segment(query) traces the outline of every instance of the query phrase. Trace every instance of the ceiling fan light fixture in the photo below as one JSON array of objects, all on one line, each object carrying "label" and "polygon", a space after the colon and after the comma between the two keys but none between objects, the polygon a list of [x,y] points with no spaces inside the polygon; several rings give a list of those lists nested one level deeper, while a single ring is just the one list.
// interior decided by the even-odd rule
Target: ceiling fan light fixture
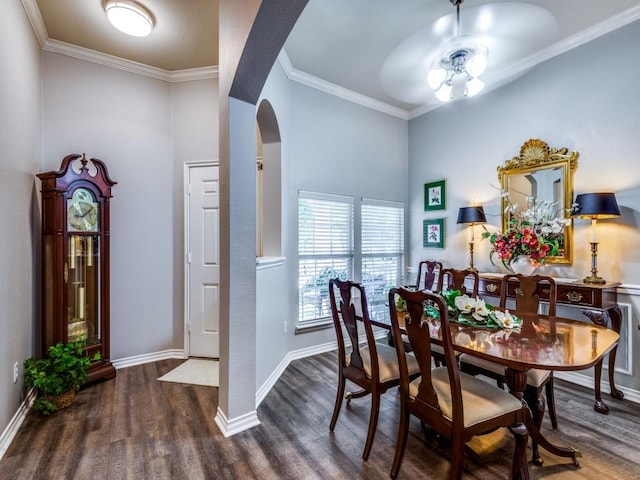
[{"label": "ceiling fan light fixture", "polygon": [[485,71],[487,64],[487,55],[483,52],[478,52],[475,56],[471,57],[468,61],[466,67],[467,72],[474,77],[480,76]]},{"label": "ceiling fan light fixture", "polygon": [[155,24],[155,20],[153,15],[148,9],[138,2],[131,0],[107,0],[104,5],[104,9],[108,19],[113,26],[124,33],[132,36],[141,37],[146,36],[150,34]]},{"label": "ceiling fan light fixture", "polygon": [[485,71],[487,64],[488,49],[469,36],[460,35],[460,5],[465,0],[449,0],[456,8],[456,34],[448,43],[448,47],[433,61],[431,69],[427,75],[427,84],[436,91],[435,95],[438,100],[446,102],[459,97],[476,95],[484,88],[485,83],[478,78]]},{"label": "ceiling fan light fixture", "polygon": [[445,81],[436,92],[435,94],[437,99],[443,102],[447,102],[451,100],[451,96],[452,88],[451,84],[447,84]]},{"label": "ceiling fan light fixture", "polygon": [[445,80],[447,73],[445,69],[441,68],[436,68],[431,70],[430,70],[427,77],[427,81],[430,87],[435,90],[439,88]]},{"label": "ceiling fan light fixture", "polygon": [[484,88],[485,84],[483,81],[478,78],[473,78],[467,82],[466,89],[467,87],[466,96],[470,97],[474,96],[480,92]]}]

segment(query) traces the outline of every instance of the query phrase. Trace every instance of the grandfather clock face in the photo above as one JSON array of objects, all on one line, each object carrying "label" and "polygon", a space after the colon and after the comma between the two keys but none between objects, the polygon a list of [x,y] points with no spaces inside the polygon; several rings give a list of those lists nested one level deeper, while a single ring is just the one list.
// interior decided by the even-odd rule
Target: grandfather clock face
[{"label": "grandfather clock face", "polygon": [[67,199],[67,229],[71,232],[94,232],[98,231],[99,217],[99,205],[95,200],[93,193],[89,190],[84,188],[77,188],[74,192],[71,198]]}]

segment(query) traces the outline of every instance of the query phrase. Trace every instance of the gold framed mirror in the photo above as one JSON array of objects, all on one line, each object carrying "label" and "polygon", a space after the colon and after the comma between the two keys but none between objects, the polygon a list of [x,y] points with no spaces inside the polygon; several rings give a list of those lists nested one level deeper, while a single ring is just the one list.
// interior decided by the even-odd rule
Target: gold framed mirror
[{"label": "gold framed mirror", "polygon": [[557,219],[556,224],[566,223],[557,235],[559,246],[558,255],[548,257],[547,263],[572,264],[572,225],[570,213],[573,199],[573,174],[577,168],[578,152],[565,148],[550,148],[547,143],[539,139],[530,139],[521,146],[519,155],[507,161],[497,169],[502,191],[502,231],[507,232],[514,209],[521,211],[534,209],[538,213]]}]

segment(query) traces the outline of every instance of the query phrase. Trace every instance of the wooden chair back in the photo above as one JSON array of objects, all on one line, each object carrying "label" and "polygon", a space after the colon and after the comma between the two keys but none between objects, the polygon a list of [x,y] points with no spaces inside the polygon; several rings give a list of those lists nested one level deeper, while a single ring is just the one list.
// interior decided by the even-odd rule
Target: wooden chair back
[{"label": "wooden chair back", "polygon": [[556,315],[557,291],[557,286],[555,281],[552,277],[541,275],[534,275],[508,274],[503,277],[501,287],[500,308],[506,308],[509,283],[517,279],[518,285],[515,291],[515,307],[516,311],[531,313],[538,313],[540,302],[541,297],[548,298],[549,306],[548,315]]},{"label": "wooden chair back", "polygon": [[[437,291],[440,292],[444,290],[460,290],[462,294],[466,294],[472,297],[477,297],[479,289],[479,276],[476,270],[467,269],[461,270],[450,268],[441,269],[441,274],[439,277]],[[466,284],[468,278],[471,278],[472,287],[468,288]]]},{"label": "wooden chair back", "polygon": [[[503,390],[460,372],[456,363],[446,302],[441,295],[427,291],[412,291],[402,288],[389,291],[390,314],[394,342],[399,361],[401,408],[396,451],[390,475],[392,479],[397,478],[407,442],[410,415],[414,415],[442,435],[450,439],[451,453],[449,480],[461,480],[465,443],[474,436],[494,431],[499,427],[508,427],[514,436],[515,444],[511,474],[512,480],[529,478],[526,456],[528,433],[523,423],[528,410],[520,401]],[[419,367],[420,379],[410,383],[404,346],[401,336],[402,332],[398,315],[404,320],[404,330]],[[439,328],[437,337],[441,342],[445,366],[432,368],[431,328]],[[398,295],[406,305],[406,312],[397,312],[395,299]],[[437,320],[424,313],[426,307],[438,311]],[[465,412],[477,420],[465,426]],[[469,401],[464,405],[463,397]]]},{"label": "wooden chair back", "polygon": [[443,266],[441,262],[426,260],[419,263],[417,278],[415,285],[416,289],[421,290],[428,290],[433,291],[437,286],[437,280],[442,272]]},{"label": "wooden chair back", "polygon": [[[343,368],[349,367],[361,371],[364,377],[364,366],[361,353],[360,336],[361,327],[364,330],[371,359],[371,380],[377,383],[379,376],[379,370],[376,344],[368,310],[365,288],[360,284],[349,280],[343,281],[336,278],[329,281],[329,293],[334,327],[338,345],[338,355]],[[351,345],[350,361],[348,363],[345,342],[343,335],[343,326],[349,338]]]},{"label": "wooden chair back", "polygon": [[[368,430],[362,457],[366,461],[371,450],[376,431],[382,394],[391,388],[399,385],[400,375],[398,371],[397,351],[391,346],[383,344],[376,344],[367,304],[365,289],[361,284],[332,278],[329,282],[329,293],[333,320],[338,346],[338,385],[333,413],[329,425],[330,431],[334,431],[344,397],[349,403],[352,399],[371,396],[371,405]],[[409,378],[413,379],[419,375],[418,366],[413,356],[403,362],[409,373]],[[343,397],[347,379],[361,388],[358,392],[349,392]],[[347,332],[351,345],[351,351],[347,354],[343,330]],[[366,345],[359,344],[362,328],[365,332]]]},{"label": "wooden chair back", "polygon": [[[461,390],[459,372],[452,343],[446,302],[440,295],[426,291],[410,291],[402,288],[398,289],[394,288],[389,292],[389,301],[393,336],[395,347],[398,351],[401,395],[409,396],[409,380],[406,365],[405,350],[398,314],[402,315],[404,322],[404,329],[411,349],[419,365],[421,380],[418,394],[412,403],[411,411],[437,430],[450,436],[455,428],[454,423],[461,428],[464,424]],[[433,385],[431,355],[432,355],[430,330],[431,322],[439,323],[442,342],[444,360],[448,373],[449,383],[451,388],[452,408],[454,422],[444,417],[439,406],[437,395]],[[440,320],[433,320],[423,315],[426,304],[436,307],[440,314]],[[396,294],[406,302],[406,312],[397,312],[394,301]]]}]

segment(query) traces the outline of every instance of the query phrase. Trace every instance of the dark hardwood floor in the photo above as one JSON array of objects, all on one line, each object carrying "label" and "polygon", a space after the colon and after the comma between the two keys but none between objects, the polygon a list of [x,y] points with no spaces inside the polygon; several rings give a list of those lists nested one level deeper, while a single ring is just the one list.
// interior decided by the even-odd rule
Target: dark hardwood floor
[{"label": "dark hardwood floor", "polygon": [[[334,433],[328,431],[336,387],[335,352],[292,362],[257,411],[262,424],[225,440],[214,422],[217,403],[217,388],[158,382],[157,378],[179,365],[183,360],[168,360],[118,370],[116,379],[91,386],[81,391],[72,407],[47,418],[31,412],[0,463],[0,479],[338,479],[387,479],[392,462],[399,409],[397,390],[384,395],[377,433],[369,461],[363,462],[361,458],[369,415],[369,399],[355,399],[348,408],[344,405]],[[556,380],[556,401],[560,428],[553,432],[547,418],[543,426],[544,433],[555,442],[571,445],[582,451],[581,468],[577,469],[569,462],[542,451],[544,467],[530,466],[531,479],[573,480],[640,479],[638,404],[606,398],[612,412],[607,417],[592,410],[593,395],[590,390]],[[424,436],[417,420],[413,419],[400,479],[445,479],[448,473],[448,451],[445,443]],[[465,459],[464,479],[488,480],[508,478],[513,442],[504,432],[500,431],[470,443],[471,452]]]}]

